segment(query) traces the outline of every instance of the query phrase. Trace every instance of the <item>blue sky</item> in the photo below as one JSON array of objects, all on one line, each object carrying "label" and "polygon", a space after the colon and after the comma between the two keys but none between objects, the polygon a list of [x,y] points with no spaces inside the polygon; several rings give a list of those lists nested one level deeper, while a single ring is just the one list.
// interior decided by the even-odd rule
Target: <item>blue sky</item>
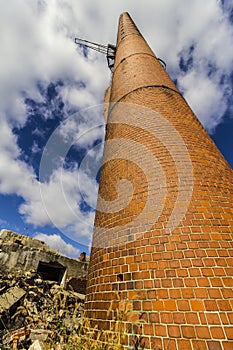
[{"label": "blue sky", "polygon": [[70,0],[46,0],[30,1],[11,0],[1,4],[0,17],[1,54],[0,61],[0,122],[1,132],[0,147],[1,151],[0,164],[0,228],[6,228],[44,240],[52,247],[69,256],[78,256],[80,251],[88,251],[92,234],[104,132],[101,106],[105,89],[110,84],[111,74],[107,67],[106,58],[91,50],[84,56],[83,51],[74,44],[74,38],[79,37],[104,44],[115,43],[118,18],[121,12],[128,11],[156,54],[167,63],[167,70],[181,90],[184,96],[229,163],[233,168],[233,124],[232,101],[233,71],[233,0],[209,1],[195,0],[191,2],[184,0],[145,0],[143,8],[133,0],[107,2],[103,0],[90,1]]}]

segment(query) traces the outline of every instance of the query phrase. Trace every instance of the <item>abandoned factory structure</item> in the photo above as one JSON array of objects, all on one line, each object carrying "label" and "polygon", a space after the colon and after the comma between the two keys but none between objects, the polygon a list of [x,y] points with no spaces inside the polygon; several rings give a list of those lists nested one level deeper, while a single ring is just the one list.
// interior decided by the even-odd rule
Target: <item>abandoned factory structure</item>
[{"label": "abandoned factory structure", "polygon": [[85,294],[86,278],[88,266],[88,262],[68,258],[51,249],[43,242],[28,236],[24,236],[8,230],[2,230],[0,233],[0,271],[7,273],[13,273],[17,271],[35,271],[45,280],[55,281],[63,287],[70,285],[72,289],[80,293]]}]

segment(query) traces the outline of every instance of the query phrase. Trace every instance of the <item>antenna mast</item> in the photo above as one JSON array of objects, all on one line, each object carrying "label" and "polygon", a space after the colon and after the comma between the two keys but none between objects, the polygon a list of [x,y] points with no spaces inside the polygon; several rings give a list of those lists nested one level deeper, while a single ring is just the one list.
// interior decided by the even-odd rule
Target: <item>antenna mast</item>
[{"label": "antenna mast", "polygon": [[116,47],[113,45],[112,44],[104,45],[88,41],[83,39],[77,38],[75,38],[75,43],[81,47],[84,47],[92,49],[105,55],[106,55],[107,60],[109,69],[113,72],[114,65],[116,52]]}]

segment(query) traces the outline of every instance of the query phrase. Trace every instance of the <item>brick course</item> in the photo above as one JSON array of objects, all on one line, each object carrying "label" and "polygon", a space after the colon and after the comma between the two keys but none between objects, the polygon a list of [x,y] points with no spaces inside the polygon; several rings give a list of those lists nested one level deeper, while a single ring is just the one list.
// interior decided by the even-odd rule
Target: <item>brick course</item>
[{"label": "brick course", "polygon": [[[233,304],[232,286],[233,244],[232,238],[233,226],[233,175],[231,169],[168,75],[143,38],[127,13],[120,16],[117,44],[117,50],[112,83],[105,96],[105,102],[111,102],[105,107],[106,137],[104,160],[113,152],[114,157],[102,165],[99,196],[110,202],[114,202],[118,195],[122,195],[123,207],[118,211],[105,212],[97,210],[87,289],[86,309],[94,325],[110,328],[111,320],[105,311],[116,297],[115,292],[119,293],[121,300],[128,300],[133,305],[128,321],[132,323],[138,318],[137,332],[144,335],[146,349],[164,348],[168,349],[223,350],[233,348],[232,308]],[[189,171],[185,153],[180,150],[176,138],[169,134],[165,124],[154,133],[149,132],[154,126],[154,118],[148,119],[147,111],[152,111],[166,120],[183,140],[191,161],[193,176],[193,192],[186,213],[175,228],[166,229],[173,211],[179,201],[180,189],[179,176]],[[124,121],[121,104],[137,106],[140,113],[135,113],[135,125],[119,122],[119,114]],[[158,168],[158,182],[154,181],[154,187],[150,188],[148,184],[149,177],[134,160],[138,157],[139,164],[149,163],[145,166]],[[117,151],[112,145],[115,140],[119,141],[119,149],[127,146],[126,140],[131,142],[132,159],[117,158]],[[121,179],[128,179],[133,187],[133,195],[122,187],[117,193],[116,186]],[[136,144],[142,145],[156,159],[153,163],[137,151]],[[146,215],[141,221],[137,220],[145,208],[152,195],[152,200]],[[174,158],[163,140],[177,150],[178,158]],[[167,192],[163,207],[159,213],[161,191]],[[148,121],[144,128],[139,128],[139,122]],[[140,315],[144,315],[143,327],[139,327],[140,323]],[[191,184],[183,182],[183,191]],[[151,226],[156,210],[158,216]],[[162,173],[166,179],[166,185],[162,181]],[[129,344],[132,337],[128,331]]]}]

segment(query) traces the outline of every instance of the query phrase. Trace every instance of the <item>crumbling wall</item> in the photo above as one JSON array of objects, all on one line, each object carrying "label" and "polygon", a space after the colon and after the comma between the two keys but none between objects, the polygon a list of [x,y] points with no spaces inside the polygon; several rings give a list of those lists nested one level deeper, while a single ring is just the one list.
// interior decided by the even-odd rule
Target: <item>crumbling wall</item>
[{"label": "crumbling wall", "polygon": [[[7,230],[2,230],[0,233],[0,268],[7,272],[11,273],[15,271],[37,271],[40,262],[41,262],[53,265],[57,264],[65,269],[65,279],[85,277],[88,269],[88,262],[68,258],[49,248],[44,242],[25,236],[20,235],[14,232]],[[65,286],[65,282],[63,278],[63,283]]]}]

